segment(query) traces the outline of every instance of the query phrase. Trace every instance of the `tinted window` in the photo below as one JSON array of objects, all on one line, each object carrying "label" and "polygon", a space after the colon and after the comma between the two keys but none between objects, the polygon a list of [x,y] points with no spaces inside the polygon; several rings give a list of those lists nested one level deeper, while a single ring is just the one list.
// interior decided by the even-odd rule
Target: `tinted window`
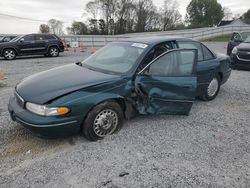
[{"label": "tinted window", "polygon": [[195,58],[195,52],[193,51],[184,50],[182,51],[177,51],[168,53],[158,59],[150,66],[149,71],[150,74],[155,75],[169,76],[174,75],[178,76],[191,75],[193,71],[193,67]]},{"label": "tinted window", "polygon": [[201,44],[203,52],[204,58],[204,60],[209,60],[214,58],[214,56],[208,48],[202,44]]},{"label": "tinted window", "polygon": [[45,39],[47,40],[51,40],[56,39],[55,36],[51,35],[44,35]]},{"label": "tinted window", "polygon": [[241,38],[240,34],[236,33],[235,33],[233,37],[233,40],[241,40]]},{"label": "tinted window", "polygon": [[45,39],[43,35],[36,35],[34,36],[35,40],[44,40]]},{"label": "tinted window", "polygon": [[11,39],[11,37],[5,37],[3,41],[5,42],[9,42]]},{"label": "tinted window", "polygon": [[34,36],[32,35],[28,35],[23,37],[24,41],[33,41],[34,40]]},{"label": "tinted window", "polygon": [[203,59],[203,54],[201,46],[201,44],[197,42],[184,42],[180,41],[182,42],[178,42],[179,46],[179,48],[188,49],[197,49],[198,51],[198,61],[202,61]]}]

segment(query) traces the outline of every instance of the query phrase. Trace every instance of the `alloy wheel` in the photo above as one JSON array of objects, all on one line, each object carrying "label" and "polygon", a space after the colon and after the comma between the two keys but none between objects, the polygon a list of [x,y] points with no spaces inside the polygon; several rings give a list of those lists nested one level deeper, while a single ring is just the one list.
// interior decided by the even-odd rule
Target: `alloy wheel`
[{"label": "alloy wheel", "polygon": [[11,60],[15,58],[15,52],[12,50],[6,50],[4,53],[4,57],[7,59]]},{"label": "alloy wheel", "polygon": [[57,48],[51,48],[50,50],[50,54],[53,58],[54,57],[58,56],[58,52],[59,53]]},{"label": "alloy wheel", "polygon": [[108,109],[100,112],[96,117],[94,121],[94,125],[93,126],[95,134],[100,137],[104,137],[113,133],[116,129],[118,125],[118,115],[115,111]]},{"label": "alloy wheel", "polygon": [[216,95],[217,92],[219,87],[219,82],[217,78],[213,78],[213,79],[210,83],[207,90],[208,93],[207,93],[209,97],[214,97],[212,96]]}]

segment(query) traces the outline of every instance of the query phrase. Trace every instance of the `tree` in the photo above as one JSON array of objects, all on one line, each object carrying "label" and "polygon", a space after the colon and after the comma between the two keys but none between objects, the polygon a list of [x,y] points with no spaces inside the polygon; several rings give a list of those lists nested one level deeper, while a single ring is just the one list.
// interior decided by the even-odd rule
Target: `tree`
[{"label": "tree", "polygon": [[39,32],[42,33],[49,33],[50,31],[50,29],[48,25],[46,24],[41,24],[39,28]]},{"label": "tree", "polygon": [[226,7],[223,7],[224,16],[223,20],[229,20],[233,19],[233,14],[230,8]]},{"label": "tree", "polygon": [[218,3],[217,0],[192,0],[189,4],[187,8],[186,20],[191,26],[192,27],[209,27],[217,25],[222,19],[224,17],[224,13],[221,4]]},{"label": "tree", "polygon": [[136,32],[145,32],[146,30],[146,28],[150,22],[152,18],[156,14],[154,14],[156,10],[155,6],[153,4],[152,0],[138,0],[135,2],[136,16]]},{"label": "tree", "polygon": [[250,24],[250,8],[246,13],[242,14],[244,15],[242,16],[243,20],[244,21],[249,24]]},{"label": "tree", "polygon": [[180,24],[182,21],[182,17],[179,11],[178,10],[179,6],[175,0],[165,0],[164,2],[164,6],[161,10],[162,20],[163,26],[163,30],[165,31],[170,29],[174,29],[176,25]]},{"label": "tree", "polygon": [[105,35],[105,31],[106,25],[105,21],[102,19],[100,19],[98,23],[99,23],[99,31],[101,35]]},{"label": "tree", "polygon": [[88,34],[88,29],[86,25],[82,22],[78,22],[74,21],[72,24],[72,26],[68,28],[67,29],[70,34],[77,35],[84,35]]},{"label": "tree", "polygon": [[94,34],[95,35],[99,34],[98,25],[98,21],[95,19],[91,19],[89,20],[90,34]]},{"label": "tree", "polygon": [[100,12],[100,7],[101,9],[100,5],[100,1],[98,0],[93,0],[95,1],[91,1],[86,4],[85,10],[90,14],[91,14],[91,15],[93,19],[97,19],[97,15],[98,16]]},{"label": "tree", "polygon": [[54,19],[50,19],[48,22],[48,26],[50,27],[50,31],[54,34],[61,35],[63,35],[63,22],[59,20]]}]

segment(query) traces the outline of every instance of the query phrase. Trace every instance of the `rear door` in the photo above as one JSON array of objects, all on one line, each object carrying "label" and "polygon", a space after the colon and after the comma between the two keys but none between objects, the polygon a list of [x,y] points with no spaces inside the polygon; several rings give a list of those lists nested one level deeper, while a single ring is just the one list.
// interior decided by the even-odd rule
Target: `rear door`
[{"label": "rear door", "polygon": [[36,48],[34,48],[34,52],[37,53],[46,53],[46,45],[49,41],[45,38],[45,35],[35,35],[35,42]]},{"label": "rear door", "polygon": [[172,50],[163,54],[152,62],[141,71],[137,76],[135,80],[135,89],[138,96],[136,104],[137,110],[142,114],[181,114],[188,115],[195,99],[195,95],[197,86],[196,65],[197,59],[197,50],[178,49],[176,50]]}]

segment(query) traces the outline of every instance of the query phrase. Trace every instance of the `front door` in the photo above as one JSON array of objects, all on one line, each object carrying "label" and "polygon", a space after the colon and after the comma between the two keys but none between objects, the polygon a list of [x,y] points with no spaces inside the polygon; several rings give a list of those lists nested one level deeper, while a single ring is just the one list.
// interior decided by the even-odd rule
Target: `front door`
[{"label": "front door", "polygon": [[136,106],[138,111],[142,114],[176,114],[185,115],[189,114],[190,110],[195,99],[196,90],[197,86],[196,65],[197,59],[197,50],[178,49],[176,50],[172,50],[163,54],[159,57],[147,65],[137,76],[135,80],[135,89],[137,93],[137,99]]},{"label": "front door", "polygon": [[26,54],[30,54],[34,52],[34,49],[36,46],[34,38],[34,35],[27,35],[25,36],[19,40],[17,45],[19,50],[21,54],[25,55]]}]

